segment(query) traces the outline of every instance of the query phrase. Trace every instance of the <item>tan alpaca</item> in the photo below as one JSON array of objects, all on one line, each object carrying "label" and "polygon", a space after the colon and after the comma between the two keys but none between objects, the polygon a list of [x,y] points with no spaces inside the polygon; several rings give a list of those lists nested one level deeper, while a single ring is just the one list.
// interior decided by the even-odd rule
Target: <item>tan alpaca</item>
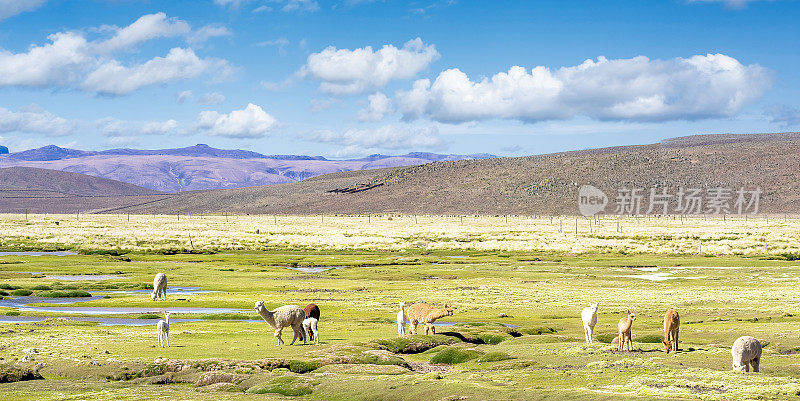
[{"label": "tan alpaca", "polygon": [[623,351],[623,349],[627,344],[627,349],[630,353],[631,349],[632,343],[631,327],[633,322],[636,318],[635,314],[628,310],[628,316],[619,320],[618,326],[619,340],[618,347],[618,351]]},{"label": "tan alpaca", "polygon": [[452,316],[453,314],[452,306],[447,303],[443,309],[437,309],[426,303],[416,303],[407,308],[406,315],[410,324],[411,334],[417,334],[417,325],[421,323],[425,325],[425,331],[426,335],[435,334],[435,330],[433,323],[438,319],[445,316]]},{"label": "tan alpaca", "polygon": [[671,309],[666,312],[664,319],[664,339],[663,344],[664,344],[666,353],[669,353],[673,348],[676,353],[678,350],[678,344],[680,320],[678,312],[673,309]]}]

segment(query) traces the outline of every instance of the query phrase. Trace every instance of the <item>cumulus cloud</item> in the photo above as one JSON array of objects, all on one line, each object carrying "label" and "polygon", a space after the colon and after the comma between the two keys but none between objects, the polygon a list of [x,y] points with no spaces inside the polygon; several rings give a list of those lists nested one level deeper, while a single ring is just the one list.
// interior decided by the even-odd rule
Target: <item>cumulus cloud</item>
[{"label": "cumulus cloud", "polygon": [[785,106],[777,107],[770,111],[771,118],[771,122],[780,124],[785,127],[800,126],[800,108],[796,107]]},{"label": "cumulus cloud", "polygon": [[123,28],[103,26],[103,30],[113,30],[115,33],[112,37],[104,41],[94,44],[95,51],[103,52],[112,52],[130,48],[141,43],[160,37],[169,37],[189,34],[191,30],[190,25],[184,21],[174,18],[168,18],[165,13],[161,12],[154,14],[144,15],[131,24]]},{"label": "cumulus cloud", "polygon": [[162,13],[144,16],[125,28],[107,27],[102,29],[115,31],[110,39],[89,42],[80,32],[62,32],[48,36],[49,43],[31,46],[27,51],[18,53],[0,50],[0,86],[49,87],[63,87],[80,89],[110,95],[124,95],[147,85],[161,84],[177,80],[196,77],[205,73],[216,79],[224,79],[232,74],[233,70],[226,60],[198,57],[192,49],[174,48],[164,57],[156,57],[142,63],[126,66],[111,56],[113,52],[131,48],[154,38],[186,34],[190,28],[185,22],[168,18]]},{"label": "cumulus cloud", "polygon": [[215,25],[207,25],[197,30],[192,32],[187,35],[187,41],[191,44],[196,45],[204,42],[211,38],[215,37],[219,37],[232,35],[232,32],[226,27],[219,25],[213,24]]},{"label": "cumulus cloud", "polygon": [[359,93],[379,89],[392,80],[412,78],[427,67],[441,56],[432,45],[425,45],[419,37],[405,43],[401,49],[391,45],[386,45],[375,51],[369,46],[352,50],[348,49],[338,49],[332,46],[327,48],[320,52],[309,55],[306,65],[300,70],[300,76],[320,81],[319,89],[323,92],[335,95],[342,95]]},{"label": "cumulus cloud", "polygon": [[363,122],[370,121],[380,121],[387,115],[393,112],[391,101],[384,93],[376,93],[368,97],[369,105],[365,108],[358,111],[358,119]]},{"label": "cumulus cloud", "polygon": [[206,105],[219,104],[225,101],[226,97],[222,94],[217,92],[207,93],[205,94],[197,100],[197,104]]},{"label": "cumulus cloud", "polygon": [[109,117],[95,120],[95,124],[103,135],[112,138],[128,138],[119,140],[122,141],[137,138],[142,135],[164,135],[175,131],[179,126],[178,122],[172,119],[161,121],[132,122]]},{"label": "cumulus cloud", "polygon": [[259,106],[250,103],[243,110],[235,110],[227,114],[222,114],[216,111],[203,111],[199,114],[196,127],[204,131],[213,136],[221,136],[233,138],[257,138],[266,136],[277,124],[277,120],[272,116],[267,113]]},{"label": "cumulus cloud", "polygon": [[425,127],[416,127],[405,125],[388,125],[372,129],[349,129],[337,132],[328,130],[318,131],[309,134],[307,139],[319,142],[334,143],[345,147],[338,152],[342,154],[357,154],[372,153],[382,150],[413,149],[423,149],[434,150],[446,148],[447,144],[440,136],[438,130],[435,126]]},{"label": "cumulus cloud", "polygon": [[513,119],[528,122],[571,118],[580,115],[600,120],[652,122],[674,120],[693,120],[734,116],[746,104],[760,97],[770,86],[769,72],[756,64],[745,66],[735,59],[720,53],[667,60],[652,60],[642,56],[626,59],[609,60],[603,57],[593,60],[587,60],[578,66],[562,67],[553,71],[541,65],[529,70],[518,66],[479,81],[473,81],[459,69],[450,69],[443,72],[432,82],[426,79],[416,81],[411,90],[397,92],[397,107],[404,115],[404,120],[412,120],[423,116],[440,122],[455,123],[493,119]]},{"label": "cumulus cloud", "polygon": [[54,115],[36,106],[29,106],[31,107],[22,108],[15,112],[4,108],[0,107],[0,132],[5,133],[9,132],[30,133],[42,134],[50,136],[62,136],[71,134],[75,128],[75,123],[60,117]]},{"label": "cumulus cloud", "polygon": [[12,17],[21,13],[37,9],[44,4],[46,0],[0,0],[0,21]]},{"label": "cumulus cloud", "polygon": [[201,59],[190,49],[174,48],[164,57],[156,57],[144,63],[129,67],[123,66],[118,60],[109,60],[88,75],[81,87],[86,90],[109,95],[121,95],[128,94],[142,87],[155,84],[162,84],[178,80],[194,78],[204,73],[214,71],[214,75],[224,76],[230,74],[230,68],[224,60],[209,58]]}]

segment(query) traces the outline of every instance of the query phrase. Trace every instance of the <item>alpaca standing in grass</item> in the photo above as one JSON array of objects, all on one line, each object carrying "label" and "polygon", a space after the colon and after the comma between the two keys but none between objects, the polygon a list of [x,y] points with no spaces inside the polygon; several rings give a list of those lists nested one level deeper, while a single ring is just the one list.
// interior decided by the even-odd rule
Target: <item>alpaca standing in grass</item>
[{"label": "alpaca standing in grass", "polygon": [[597,318],[598,304],[594,303],[587,307],[582,310],[581,316],[583,324],[586,344],[590,344],[593,343],[593,330],[597,322]]},{"label": "alpaca standing in grass", "polygon": [[754,372],[759,372],[760,363],[760,359],[762,352],[762,348],[760,342],[752,336],[741,336],[734,343],[731,350],[732,358],[732,366],[734,371],[742,371],[749,372],[750,367],[752,367]]},{"label": "alpaca standing in grass", "polygon": [[633,321],[635,321],[636,317],[635,314],[628,310],[628,316],[619,320],[618,325],[618,336],[619,340],[618,347],[618,351],[623,351],[623,349],[627,344],[627,349],[630,353],[632,345],[632,338],[631,329]]},{"label": "alpaca standing in grass", "polygon": [[313,317],[309,317],[304,319],[302,323],[304,333],[306,338],[308,338],[314,342],[314,344],[319,344],[318,327],[318,319]]},{"label": "alpaca standing in grass", "polygon": [[664,344],[666,353],[669,353],[671,350],[678,351],[678,344],[680,320],[678,312],[673,309],[671,309],[666,312],[664,319],[664,339],[663,344]]},{"label": "alpaca standing in grass", "polygon": [[408,322],[410,323],[411,334],[417,335],[417,325],[421,323],[425,325],[425,331],[426,335],[435,334],[435,330],[433,323],[441,317],[453,315],[453,310],[451,304],[446,304],[444,308],[440,309],[437,309],[426,303],[415,303],[408,308],[407,311]]},{"label": "alpaca standing in grass", "polygon": [[165,311],[165,320],[160,320],[157,324],[157,330],[159,345],[160,347],[164,347],[164,343],[166,343],[166,346],[169,347],[169,323],[170,313]]},{"label": "alpaca standing in grass", "polygon": [[[320,310],[318,306],[314,303],[310,303],[303,309],[305,314],[306,319],[310,318],[314,318],[318,321],[320,318]],[[304,335],[308,335],[308,332],[304,330]],[[316,340],[313,336],[310,340]],[[313,332],[312,335],[316,335]]]},{"label": "alpaca standing in grass", "polygon": [[154,279],[153,286],[153,290],[151,294],[152,301],[158,300],[157,299],[162,296],[165,301],[166,299],[167,281],[166,274],[159,272]]},{"label": "alpaca standing in grass", "polygon": [[293,345],[298,338],[302,338],[305,345],[306,343],[306,337],[303,333],[302,324],[306,317],[303,309],[296,305],[288,305],[282,306],[273,311],[268,311],[264,305],[263,301],[257,301],[254,308],[267,323],[275,329],[274,335],[277,340],[277,345],[283,345],[284,343],[281,337],[282,331],[285,327],[292,327],[294,335],[291,345]]},{"label": "alpaca standing in grass", "polygon": [[399,302],[399,306],[400,310],[397,313],[397,320],[398,337],[404,337],[406,334],[406,328],[407,320],[405,310],[405,302]]}]

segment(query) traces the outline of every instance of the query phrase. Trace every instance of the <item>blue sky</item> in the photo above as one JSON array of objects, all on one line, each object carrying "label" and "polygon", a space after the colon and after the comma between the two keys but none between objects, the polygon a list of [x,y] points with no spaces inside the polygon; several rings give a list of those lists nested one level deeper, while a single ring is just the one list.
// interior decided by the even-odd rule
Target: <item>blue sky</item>
[{"label": "blue sky", "polygon": [[216,147],[249,149],[268,154],[312,154],[335,158],[423,151],[465,154],[483,152],[512,156],[617,145],[652,143],[664,138],[702,133],[800,131],[800,56],[798,50],[800,2],[789,0],[544,1],[242,0],[150,1],[119,0],[0,0],[0,143],[16,151],[49,144],[87,149],[181,147],[203,142]]}]

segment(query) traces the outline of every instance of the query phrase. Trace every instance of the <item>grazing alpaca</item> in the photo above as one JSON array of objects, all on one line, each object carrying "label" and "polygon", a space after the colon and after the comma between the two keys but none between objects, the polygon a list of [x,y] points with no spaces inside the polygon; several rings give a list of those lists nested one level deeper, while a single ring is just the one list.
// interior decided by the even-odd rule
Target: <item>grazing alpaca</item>
[{"label": "grazing alpaca", "polygon": [[732,366],[734,371],[742,371],[749,372],[749,368],[752,367],[754,372],[759,372],[760,360],[762,349],[760,342],[752,336],[741,336],[734,343],[731,350],[732,358]]},{"label": "grazing alpaca", "polygon": [[164,347],[164,343],[166,342],[166,346],[169,347],[169,324],[170,312],[164,312],[165,316],[165,320],[160,320],[157,324],[157,330],[159,345],[160,347]]},{"label": "grazing alpaca", "polygon": [[635,314],[628,310],[628,314],[627,318],[622,318],[618,323],[618,334],[619,336],[618,351],[623,351],[623,349],[627,344],[627,349],[630,353],[631,349],[632,343],[631,327],[633,322],[636,318]]},{"label": "grazing alpaca", "polygon": [[597,322],[597,318],[598,304],[595,303],[590,306],[583,309],[581,315],[583,323],[585,338],[587,344],[593,343],[593,330]]},{"label": "grazing alpaca", "polygon": [[411,330],[411,334],[417,335],[417,325],[421,323],[425,325],[425,331],[426,335],[435,334],[435,330],[433,323],[438,319],[445,316],[453,316],[453,310],[451,304],[446,304],[444,308],[440,309],[436,309],[432,306],[426,303],[417,303],[410,306],[407,310],[407,315]]},{"label": "grazing alpaca", "polygon": [[398,337],[404,337],[406,333],[405,329],[406,329],[407,320],[405,312],[405,302],[399,302],[400,309],[397,313],[397,320]]},{"label": "grazing alpaca", "polygon": [[291,345],[299,338],[302,338],[305,345],[306,339],[302,327],[302,323],[305,318],[305,312],[298,305],[288,305],[282,306],[273,311],[268,311],[264,305],[263,301],[257,301],[254,308],[267,323],[275,329],[274,335],[277,340],[277,345],[283,345],[284,343],[281,337],[282,331],[285,327],[292,327],[294,335]]},{"label": "grazing alpaca", "polygon": [[309,317],[304,319],[302,323],[304,333],[306,337],[314,341],[314,344],[319,344],[318,329],[318,319],[313,317]]},{"label": "grazing alpaca", "polygon": [[676,353],[678,350],[678,344],[680,320],[678,312],[673,309],[671,309],[666,312],[664,319],[664,339],[663,344],[664,344],[666,353],[669,353],[673,348]]},{"label": "grazing alpaca", "polygon": [[159,297],[163,297],[164,301],[166,299],[167,279],[165,273],[158,273],[154,279],[153,286],[153,290],[151,293],[151,297],[153,301],[157,300]]}]

